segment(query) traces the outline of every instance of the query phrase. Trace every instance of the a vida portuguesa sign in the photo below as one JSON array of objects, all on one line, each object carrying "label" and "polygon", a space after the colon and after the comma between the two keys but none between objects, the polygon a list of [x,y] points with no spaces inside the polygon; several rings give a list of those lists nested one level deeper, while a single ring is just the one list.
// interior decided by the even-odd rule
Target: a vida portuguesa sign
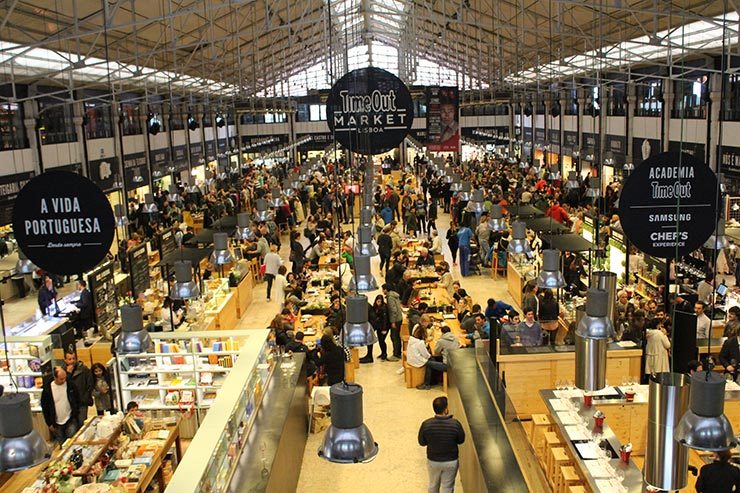
[{"label": "a vida portuguesa sign", "polygon": [[690,253],[703,245],[715,230],[717,179],[715,173],[701,161],[688,153],[668,152],[654,155],[642,162],[626,180],[619,199],[619,215],[622,228],[629,239],[637,248],[649,255],[660,258],[676,258]]},{"label": "a vida portuguesa sign", "polygon": [[80,274],[96,266],[108,254],[114,235],[114,219],[110,203],[101,189],[90,180],[77,174],[63,171],[49,171],[38,176],[26,184],[16,198],[13,213],[13,228],[19,247],[34,264],[43,269],[58,274],[69,275]]},{"label": "a vida portuguesa sign", "polygon": [[413,120],[413,101],[407,87],[399,78],[387,71],[372,67],[354,70],[346,74],[334,84],[327,101],[327,119],[330,130],[335,134],[337,142],[350,151],[370,155],[380,154],[396,147],[402,142],[410,130]]}]

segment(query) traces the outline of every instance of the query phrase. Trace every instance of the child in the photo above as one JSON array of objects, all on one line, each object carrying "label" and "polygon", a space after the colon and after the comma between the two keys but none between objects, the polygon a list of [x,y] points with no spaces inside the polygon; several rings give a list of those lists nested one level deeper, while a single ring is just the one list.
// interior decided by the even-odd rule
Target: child
[{"label": "child", "polygon": [[106,411],[112,415],[114,411],[111,389],[110,378],[108,373],[104,366],[100,363],[93,364],[91,369],[94,377],[94,383],[92,392],[96,409],[99,416],[104,415]]}]

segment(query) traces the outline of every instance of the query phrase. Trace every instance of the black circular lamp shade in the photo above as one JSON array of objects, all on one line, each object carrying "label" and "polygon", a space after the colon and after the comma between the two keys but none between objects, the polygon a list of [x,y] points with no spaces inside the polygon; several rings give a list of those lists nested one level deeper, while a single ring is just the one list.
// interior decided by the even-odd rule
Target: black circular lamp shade
[{"label": "black circular lamp shade", "polygon": [[398,146],[404,140],[411,128],[413,121],[413,102],[409,90],[401,80],[390,72],[374,67],[367,67],[349,72],[336,82],[332,88],[327,101],[327,117],[329,127],[338,142],[347,149],[356,153],[372,155],[384,153]]}]

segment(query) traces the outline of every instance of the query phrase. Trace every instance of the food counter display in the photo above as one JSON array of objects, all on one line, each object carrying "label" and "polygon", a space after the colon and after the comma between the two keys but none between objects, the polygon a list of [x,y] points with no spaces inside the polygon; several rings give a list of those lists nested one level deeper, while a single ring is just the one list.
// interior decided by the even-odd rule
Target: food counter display
[{"label": "food counter display", "polygon": [[[169,485],[167,491],[175,493],[198,492],[222,492],[227,491],[242,453],[247,447],[247,443],[260,443],[253,436],[255,420],[262,410],[262,403],[275,367],[272,346],[267,340],[270,331],[263,329],[246,331],[250,335],[232,372],[228,376],[224,382],[216,402],[204,420],[189,447],[189,451]],[[274,401],[269,409],[273,412]],[[281,365],[284,371],[290,370]]]},{"label": "food counter display", "polygon": [[529,281],[535,279],[537,274],[534,263],[526,262],[516,262],[513,255],[509,255],[507,266],[507,283],[508,291],[517,306],[521,307],[524,285]]},{"label": "food counter display", "polygon": [[203,298],[205,317],[211,316],[215,318],[216,328],[220,330],[227,330],[234,329],[238,322],[239,318],[237,314],[237,300],[236,296],[229,287],[228,277],[219,279],[210,279],[204,282]]},{"label": "food counter display", "polygon": [[608,270],[613,273],[617,274],[617,279],[618,285],[628,284],[626,277],[627,255],[625,236],[621,231],[617,231],[614,227],[609,238],[607,251],[608,265]]},{"label": "food counter display", "polygon": [[253,292],[255,285],[253,276],[248,262],[244,260],[240,260],[229,276],[229,283],[236,298],[236,307],[237,317],[241,318],[246,312],[253,299]]},{"label": "food counter display", "polygon": [[244,330],[176,333],[151,333],[154,346],[152,352],[116,355],[115,371],[120,385],[121,407],[132,401],[137,402],[141,410],[195,410],[201,419],[201,411],[210,408],[218,393],[237,362],[246,354],[251,354],[255,346],[263,347],[269,331]]}]

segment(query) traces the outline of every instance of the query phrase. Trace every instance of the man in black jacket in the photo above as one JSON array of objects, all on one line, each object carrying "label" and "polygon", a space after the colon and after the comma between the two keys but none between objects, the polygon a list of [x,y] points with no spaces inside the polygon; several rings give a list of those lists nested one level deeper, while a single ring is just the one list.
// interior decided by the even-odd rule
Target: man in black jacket
[{"label": "man in black jacket", "polygon": [[453,492],[459,464],[458,459],[459,455],[458,446],[465,442],[465,433],[460,422],[451,416],[448,409],[448,402],[446,397],[436,397],[433,402],[435,416],[424,421],[419,429],[418,440],[419,445],[427,447],[427,464],[429,475],[429,492]]},{"label": "man in black jacket", "polygon": [[[57,292],[51,277],[46,276],[44,280],[44,285],[40,289],[38,295],[38,304],[41,311],[42,315],[46,315],[49,307],[56,304]],[[52,311],[56,311],[56,307]]]},{"label": "man in black jacket", "polygon": [[77,324],[78,336],[82,337],[85,335],[82,333],[92,326],[94,322],[94,309],[92,295],[85,280],[81,279],[77,281],[77,287],[80,294],[80,299],[75,303],[79,311],[78,315],[79,319]]},{"label": "man in black jacket", "polygon": [[739,373],[738,371],[740,363],[740,334],[737,334],[733,337],[729,337],[723,344],[719,356],[720,363],[725,367],[725,372],[732,373],[734,378],[737,378]]},{"label": "man in black jacket", "polygon": [[75,386],[67,382],[67,373],[64,368],[58,366],[53,368],[53,380],[44,385],[41,396],[41,406],[44,419],[53,437],[60,445],[66,440],[74,435],[79,428],[78,417],[79,402]]},{"label": "man in black jacket", "polygon": [[380,270],[384,272],[384,276],[387,276],[390,265],[392,249],[393,249],[393,241],[390,235],[391,228],[387,224],[384,228],[381,233],[377,238],[378,250],[380,257]]},{"label": "man in black jacket", "polygon": [[88,408],[94,404],[92,395],[94,384],[94,378],[90,369],[82,362],[77,359],[76,352],[65,351],[64,359],[69,382],[75,389],[79,407],[78,405],[77,422],[79,427],[87,420]]}]

